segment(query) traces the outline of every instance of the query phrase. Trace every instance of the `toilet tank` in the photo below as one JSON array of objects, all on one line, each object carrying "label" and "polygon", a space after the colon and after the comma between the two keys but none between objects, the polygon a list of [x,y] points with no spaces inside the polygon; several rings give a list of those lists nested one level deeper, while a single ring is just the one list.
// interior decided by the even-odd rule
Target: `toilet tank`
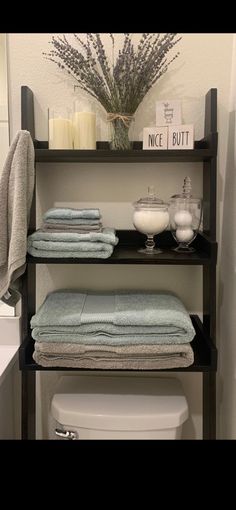
[{"label": "toilet tank", "polygon": [[181,438],[182,425],[188,417],[188,405],[180,381],[175,378],[167,378],[112,376],[62,376],[51,402],[51,415],[54,420],[54,426],[50,438],[83,439],[177,439]]}]

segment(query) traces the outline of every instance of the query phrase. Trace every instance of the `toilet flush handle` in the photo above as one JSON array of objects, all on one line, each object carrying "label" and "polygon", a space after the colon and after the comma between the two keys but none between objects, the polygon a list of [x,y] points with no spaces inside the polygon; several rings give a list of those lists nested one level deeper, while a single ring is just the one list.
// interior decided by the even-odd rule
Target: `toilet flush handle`
[{"label": "toilet flush handle", "polygon": [[60,429],[56,428],[55,430],[55,434],[60,437],[65,439],[72,440],[76,440],[77,438],[77,433],[72,431]]}]

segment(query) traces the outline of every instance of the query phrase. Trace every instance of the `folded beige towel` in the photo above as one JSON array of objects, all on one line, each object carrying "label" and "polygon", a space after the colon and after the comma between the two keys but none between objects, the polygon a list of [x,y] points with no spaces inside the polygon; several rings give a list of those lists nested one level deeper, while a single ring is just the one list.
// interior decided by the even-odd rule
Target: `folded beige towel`
[{"label": "folded beige towel", "polygon": [[0,280],[0,299],[5,294],[11,283],[23,273],[25,269],[25,265],[27,246],[27,231],[29,218],[34,186],[34,147],[29,131],[21,130],[16,135],[11,145],[7,156],[6,161],[0,176]]},{"label": "folded beige towel", "polygon": [[46,367],[52,366],[77,368],[120,369],[137,369],[141,370],[177,368],[190,366],[194,361],[194,356],[192,348],[190,344],[149,345],[136,345],[118,346],[114,347],[109,345],[81,345],[69,343],[43,342],[35,342],[35,350],[33,355],[34,360],[39,364]]}]

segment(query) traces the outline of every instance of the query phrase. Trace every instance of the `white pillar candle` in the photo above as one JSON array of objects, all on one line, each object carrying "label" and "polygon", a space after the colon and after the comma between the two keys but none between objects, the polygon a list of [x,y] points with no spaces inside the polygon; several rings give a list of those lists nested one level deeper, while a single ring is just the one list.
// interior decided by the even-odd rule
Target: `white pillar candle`
[{"label": "white pillar candle", "polygon": [[80,112],[78,111],[74,113],[73,124],[73,129],[74,149],[91,149],[96,150],[96,114],[93,112],[88,112],[84,111]]},{"label": "white pillar candle", "polygon": [[140,232],[147,234],[157,234],[163,231],[168,226],[169,220],[169,213],[166,211],[156,210],[150,211],[152,210],[146,210],[135,210],[133,217],[133,222],[136,229]]},{"label": "white pillar candle", "polygon": [[72,130],[72,123],[70,119],[59,117],[61,118],[49,118],[49,149],[73,149]]}]

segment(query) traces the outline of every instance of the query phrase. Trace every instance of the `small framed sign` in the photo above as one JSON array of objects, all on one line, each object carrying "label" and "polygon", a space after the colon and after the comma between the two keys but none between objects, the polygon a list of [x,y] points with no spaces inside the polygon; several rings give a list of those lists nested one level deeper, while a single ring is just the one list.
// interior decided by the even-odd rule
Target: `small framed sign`
[{"label": "small framed sign", "polygon": [[168,149],[176,149],[174,150],[183,149],[193,149],[194,147],[194,128],[192,124],[191,125],[187,125],[169,126],[168,131]]},{"label": "small framed sign", "polygon": [[177,100],[166,100],[162,101],[157,101],[156,104],[156,126],[164,126],[179,125],[182,123],[181,108],[181,101]]},{"label": "small framed sign", "polygon": [[168,128],[166,127],[145,127],[147,128],[143,128],[143,149],[150,150],[166,150],[167,148]]}]

